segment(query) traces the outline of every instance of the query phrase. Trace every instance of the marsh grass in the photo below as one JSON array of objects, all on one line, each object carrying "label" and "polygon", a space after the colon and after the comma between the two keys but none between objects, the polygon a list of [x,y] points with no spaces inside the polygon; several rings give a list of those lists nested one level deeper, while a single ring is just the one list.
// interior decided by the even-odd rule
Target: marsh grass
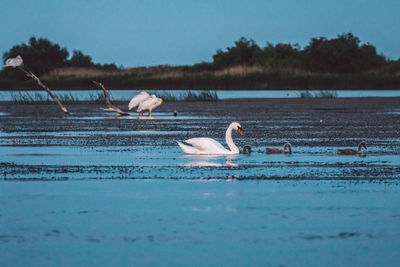
[{"label": "marsh grass", "polygon": [[[174,94],[170,92],[157,92],[157,97],[161,98],[166,102],[191,101],[218,101],[218,96],[216,91],[206,90],[200,91],[200,92],[188,90],[183,92]],[[11,94],[11,101],[15,104],[53,104],[54,102],[49,96],[42,93],[31,93],[24,91],[19,91]],[[63,93],[65,94],[56,93],[56,97],[57,96],[61,103],[68,104],[77,104],[86,103],[105,104],[105,97],[103,92],[98,91],[94,93],[90,93],[88,99],[81,100],[77,97],[72,95],[72,93]],[[113,92],[109,91],[110,96],[112,99],[112,93]]]},{"label": "marsh grass", "polygon": [[305,91],[300,91],[299,93],[299,97],[302,98],[329,98],[331,99],[336,98],[338,97],[338,93],[336,91],[330,90],[320,90],[320,91],[313,94],[313,93],[307,90]]},{"label": "marsh grass", "polygon": [[11,94],[11,101],[15,104],[30,104],[34,103],[39,104],[48,104],[52,103],[52,101],[49,96],[45,96],[42,94],[36,93],[32,95],[30,93],[26,92],[20,92],[19,90],[19,92]]},{"label": "marsh grass", "polygon": [[201,101],[216,101],[218,100],[218,96],[216,91],[208,90],[203,90],[199,92],[189,90],[183,92],[174,94],[169,92],[159,92],[157,93],[157,97],[162,98],[164,101],[169,102],[179,102],[184,101],[188,102]]},{"label": "marsh grass", "polygon": [[[105,96],[103,92],[98,92],[95,94],[90,93],[89,96],[89,100],[87,101],[97,103],[102,104],[100,103],[105,103]],[[112,95],[109,91],[110,97],[112,96]]]},{"label": "marsh grass", "polygon": [[[19,91],[11,94],[11,101],[15,104],[53,104],[54,102],[49,96],[39,93],[34,93],[32,94],[28,92],[23,92]],[[65,94],[56,93],[57,98],[64,104],[72,104],[87,103],[85,102],[92,103],[99,103],[97,104],[105,103],[105,95],[101,92],[97,92],[97,94],[90,94],[89,99],[83,100],[79,99],[79,98],[74,96],[70,93],[63,93]]]}]

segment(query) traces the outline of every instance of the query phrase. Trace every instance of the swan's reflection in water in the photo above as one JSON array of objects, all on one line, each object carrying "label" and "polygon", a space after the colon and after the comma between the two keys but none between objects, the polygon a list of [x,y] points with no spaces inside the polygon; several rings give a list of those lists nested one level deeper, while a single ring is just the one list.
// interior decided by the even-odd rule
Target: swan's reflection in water
[{"label": "swan's reflection in water", "polygon": [[239,165],[233,162],[238,156],[238,154],[234,154],[232,155],[183,155],[182,158],[185,158],[191,160],[190,162],[182,164],[180,164],[180,166],[185,167],[220,167],[227,166],[236,167]]}]

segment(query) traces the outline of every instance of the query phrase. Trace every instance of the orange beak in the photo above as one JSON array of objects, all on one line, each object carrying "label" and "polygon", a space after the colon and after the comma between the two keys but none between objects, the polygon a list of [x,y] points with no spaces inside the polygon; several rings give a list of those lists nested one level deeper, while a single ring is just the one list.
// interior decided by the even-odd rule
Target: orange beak
[{"label": "orange beak", "polygon": [[239,134],[243,136],[243,133],[241,128],[238,128],[238,130]]}]

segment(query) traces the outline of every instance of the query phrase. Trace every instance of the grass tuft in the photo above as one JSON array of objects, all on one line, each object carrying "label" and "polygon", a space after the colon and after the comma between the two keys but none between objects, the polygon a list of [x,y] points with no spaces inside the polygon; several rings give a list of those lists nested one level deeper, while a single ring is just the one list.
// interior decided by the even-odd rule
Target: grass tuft
[{"label": "grass tuft", "polygon": [[313,94],[313,93],[307,90],[305,91],[300,91],[299,93],[299,97],[302,98],[329,98],[334,99],[332,98],[337,98],[338,94],[336,91],[328,91],[320,90],[320,91]]},{"label": "grass tuft", "polygon": [[200,101],[217,101],[218,99],[217,91],[205,90],[198,92],[189,90],[179,93],[175,94],[168,92],[159,92],[157,93],[157,97],[162,98],[164,101],[169,102],[178,102],[185,101],[189,102]]}]

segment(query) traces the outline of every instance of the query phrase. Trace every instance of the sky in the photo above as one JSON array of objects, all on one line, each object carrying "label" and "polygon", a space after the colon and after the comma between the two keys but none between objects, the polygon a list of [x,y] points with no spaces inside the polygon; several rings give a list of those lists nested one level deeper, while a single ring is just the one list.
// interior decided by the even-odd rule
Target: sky
[{"label": "sky", "polygon": [[27,43],[30,37],[45,38],[68,49],[70,55],[75,48],[92,57],[93,62],[102,64],[111,63],[124,67],[149,66],[164,64],[173,65],[189,65],[205,61],[210,63],[217,50],[233,46],[242,36],[253,40],[262,48],[268,43],[296,43],[303,47],[307,45],[312,38],[317,37],[335,38],[339,34],[351,32],[360,39],[362,43],[370,43],[376,47],[378,52],[391,59],[400,59],[400,0],[241,0],[116,0],[112,1],[96,0],[0,0],[0,50],[1,54],[9,50],[12,46]]}]

